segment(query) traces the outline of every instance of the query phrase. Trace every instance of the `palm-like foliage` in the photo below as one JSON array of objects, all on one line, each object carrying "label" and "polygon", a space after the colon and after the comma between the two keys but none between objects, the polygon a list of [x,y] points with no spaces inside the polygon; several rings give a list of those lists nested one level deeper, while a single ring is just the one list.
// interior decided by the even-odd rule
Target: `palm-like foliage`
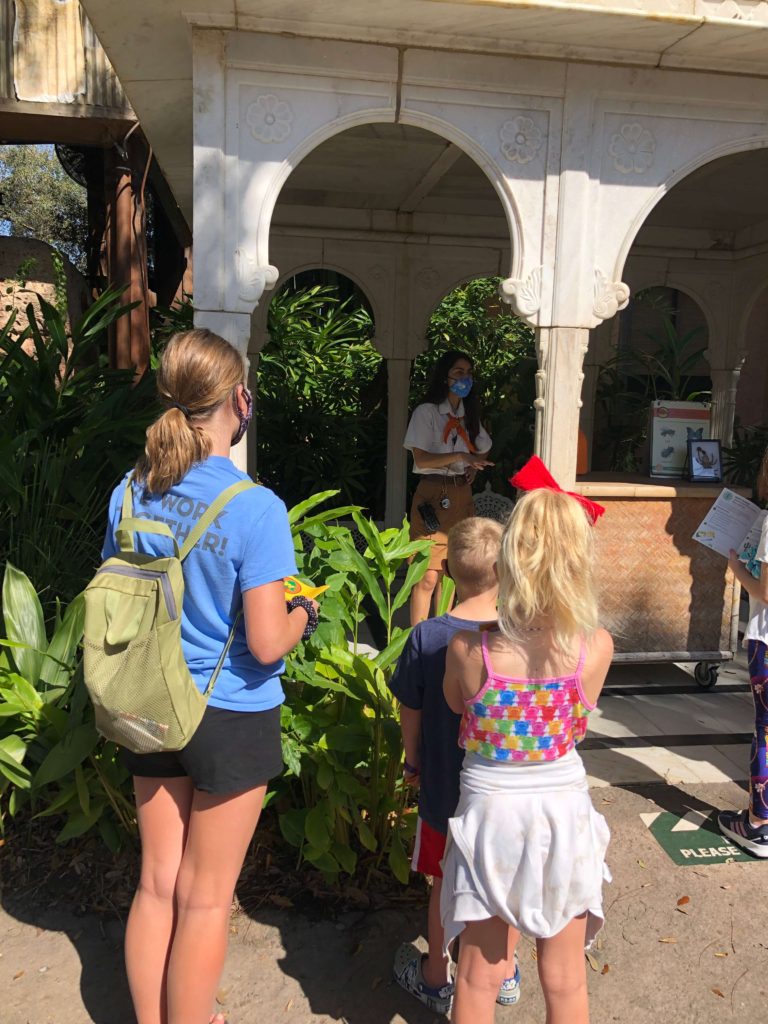
[{"label": "palm-like foliage", "polygon": [[259,365],[257,450],[260,479],[275,489],[289,505],[330,484],[339,489],[342,500],[360,503],[380,515],[383,491],[386,442],[386,380],[383,360],[372,344],[373,322],[367,309],[356,295],[341,302],[334,286],[320,285],[298,290],[285,287],[271,302],[268,327],[271,340],[261,353]]},{"label": "palm-like foliage", "polygon": [[0,333],[0,481],[7,496],[6,513],[0,521],[0,564],[11,562],[44,589],[42,601],[49,611],[51,593],[68,602],[77,594],[97,563],[110,491],[141,449],[145,430],[153,411],[150,380],[132,386],[133,371],[110,370],[106,354],[107,327],[130,309],[120,304],[120,290],[112,289],[98,299],[68,333],[62,314],[41,298],[39,316],[30,304],[22,330],[11,320]]}]

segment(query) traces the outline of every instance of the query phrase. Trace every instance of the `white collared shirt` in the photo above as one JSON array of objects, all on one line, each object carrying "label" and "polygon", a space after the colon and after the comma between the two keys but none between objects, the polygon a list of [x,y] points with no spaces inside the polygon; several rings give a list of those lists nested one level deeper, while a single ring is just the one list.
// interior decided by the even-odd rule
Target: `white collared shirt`
[{"label": "white collared shirt", "polygon": [[[443,439],[446,423],[451,415],[461,419],[464,415],[464,404],[461,400],[455,411],[447,399],[437,405],[428,402],[417,406],[412,415],[403,444],[405,448],[411,451],[415,448],[434,454],[467,453],[469,449],[463,439],[454,428],[449,434],[447,440]],[[465,464],[461,459],[447,466],[437,469],[413,467],[415,475],[457,475],[464,472]],[[490,437],[481,425],[474,443],[477,453],[485,453],[489,451],[492,443]]]}]

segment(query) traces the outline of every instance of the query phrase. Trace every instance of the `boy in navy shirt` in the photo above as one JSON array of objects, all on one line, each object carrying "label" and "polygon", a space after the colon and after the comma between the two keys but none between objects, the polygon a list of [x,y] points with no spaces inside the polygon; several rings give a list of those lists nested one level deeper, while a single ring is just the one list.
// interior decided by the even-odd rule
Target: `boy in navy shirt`
[{"label": "boy in navy shirt", "polygon": [[[418,819],[412,869],[433,878],[428,911],[428,954],[423,956],[408,942],[397,950],[393,974],[400,985],[436,1013],[449,1013],[453,994],[449,958],[444,956],[440,904],[442,873],[440,863],[445,849],[449,818],[453,815],[459,799],[459,779],[464,752],[457,744],[461,717],[451,711],[444,699],[443,690],[447,646],[457,631],[496,627],[498,585],[495,570],[503,527],[491,519],[474,517],[455,525],[448,534],[447,562],[442,563],[445,571],[454,579],[458,603],[451,613],[416,624],[400,658],[389,688],[401,703],[400,716],[405,755],[404,774],[406,782],[419,788]],[[514,976],[505,980],[497,1001],[509,1006],[519,999],[519,976],[515,968]]]}]

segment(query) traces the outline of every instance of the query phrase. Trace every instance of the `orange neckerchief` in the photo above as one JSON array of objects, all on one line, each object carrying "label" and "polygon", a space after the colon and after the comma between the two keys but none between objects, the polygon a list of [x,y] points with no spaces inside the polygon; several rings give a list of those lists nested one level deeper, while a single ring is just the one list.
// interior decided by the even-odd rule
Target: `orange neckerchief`
[{"label": "orange neckerchief", "polygon": [[449,436],[452,431],[456,430],[457,434],[464,442],[467,448],[470,453],[476,453],[477,450],[470,440],[468,435],[461,422],[461,419],[453,415],[449,415],[443,433],[443,441],[447,442]]}]

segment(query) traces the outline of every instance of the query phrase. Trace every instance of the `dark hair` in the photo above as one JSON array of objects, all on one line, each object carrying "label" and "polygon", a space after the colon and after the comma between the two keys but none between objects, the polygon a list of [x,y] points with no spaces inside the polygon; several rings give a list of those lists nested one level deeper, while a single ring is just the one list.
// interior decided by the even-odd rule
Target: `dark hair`
[{"label": "dark hair", "polygon": [[[474,361],[470,356],[459,350],[449,349],[440,355],[433,368],[428,382],[423,402],[437,405],[446,400],[449,393],[448,373],[458,360],[466,360],[474,370]],[[479,390],[475,381],[472,392],[463,400],[464,404],[465,422],[469,438],[474,444],[480,429],[480,417]]]}]

